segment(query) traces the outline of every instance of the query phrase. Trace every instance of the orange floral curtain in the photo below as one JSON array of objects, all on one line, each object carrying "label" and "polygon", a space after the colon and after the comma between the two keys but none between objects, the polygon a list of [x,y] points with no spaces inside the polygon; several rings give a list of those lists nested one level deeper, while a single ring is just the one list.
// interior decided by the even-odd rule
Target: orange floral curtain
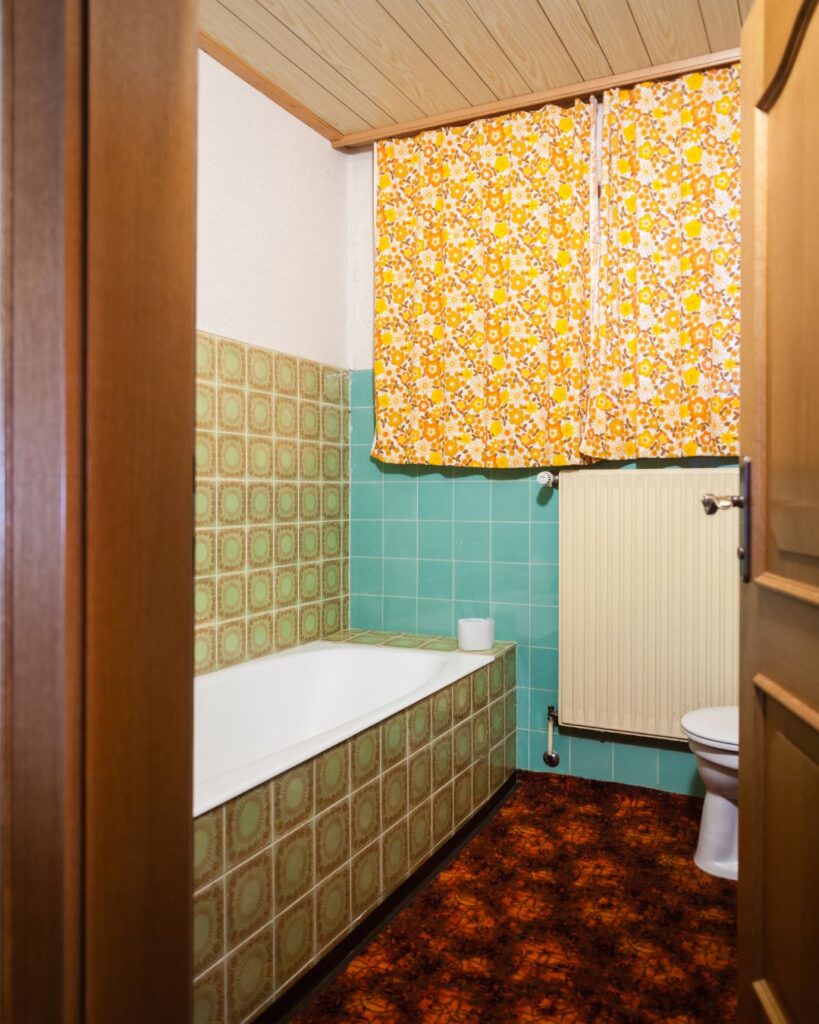
[{"label": "orange floral curtain", "polygon": [[599,300],[589,356],[589,392],[582,451],[592,458],[629,459],[637,457],[730,456],[738,454],[739,386],[739,275],[740,239],[739,68],[729,67],[606,93],[604,98],[600,214]]},{"label": "orange floral curtain", "polygon": [[559,465],[583,462],[580,447],[586,398],[589,303],[592,106],[577,101],[572,108],[549,107],[377,144],[375,379],[377,428],[373,454],[384,462],[496,467]]}]

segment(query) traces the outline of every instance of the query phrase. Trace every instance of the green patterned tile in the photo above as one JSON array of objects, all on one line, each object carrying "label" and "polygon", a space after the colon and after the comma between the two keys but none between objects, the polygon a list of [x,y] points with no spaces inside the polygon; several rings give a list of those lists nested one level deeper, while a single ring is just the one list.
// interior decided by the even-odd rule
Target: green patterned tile
[{"label": "green patterned tile", "polygon": [[299,436],[301,439],[314,440],[318,440],[321,435],[321,423],[320,406],[316,403],[311,401],[301,400],[299,404]]},{"label": "green patterned tile", "polygon": [[246,459],[247,455],[245,439],[241,436],[230,434],[220,434],[217,439],[218,443],[218,471],[221,477],[244,477],[246,470]]},{"label": "green patterned tile", "polygon": [[196,342],[195,365],[197,379],[212,381],[216,379],[216,340],[210,336],[197,331]]},{"label": "green patterned tile", "polygon": [[274,382],[273,371],[273,355],[270,351],[251,346],[248,350],[247,373],[247,380],[249,387],[263,391],[270,391],[273,387]]},{"label": "green patterned tile", "polygon": [[497,657],[489,664],[489,699],[493,700],[504,693],[504,677],[503,662],[502,658]]},{"label": "green patterned tile", "polygon": [[194,580],[194,620],[197,624],[209,622],[216,618],[216,577],[199,577]]},{"label": "green patterned tile", "polygon": [[218,577],[218,613],[220,619],[232,619],[242,615],[245,610],[245,599],[246,577],[243,573]]},{"label": "green patterned tile", "polygon": [[466,721],[457,726],[453,732],[453,759],[454,771],[456,774],[462,771],[470,764],[472,757],[472,731],[470,722]]},{"label": "green patterned tile", "polygon": [[193,1024],[225,1024],[224,1010],[225,992],[225,966],[223,962],[196,980],[193,990]]},{"label": "green patterned tile", "polygon": [[278,438],[296,438],[298,433],[298,402],[294,399],[283,397],[276,397],[275,406],[274,432]]},{"label": "green patterned tile", "polygon": [[409,866],[413,867],[431,852],[432,842],[432,799],[427,799],[424,803],[411,812],[408,823],[409,861]]},{"label": "green patterned tile", "polygon": [[244,620],[239,620],[221,623],[217,627],[217,656],[220,667],[225,667],[243,661],[246,656],[246,628]]},{"label": "green patterned tile", "polygon": [[469,815],[472,809],[472,771],[468,769],[454,779],[453,792],[453,808],[454,814],[453,823],[455,827],[459,826]]},{"label": "green patterned tile", "polygon": [[448,785],[436,792],[433,798],[433,842],[436,847],[442,843],[452,832],[454,823],[453,808],[453,786],[451,782]]},{"label": "green patterned tile", "polygon": [[[320,526],[313,524],[307,524],[301,523],[298,528],[298,555],[301,561],[310,561],[318,559],[321,555],[322,551],[321,546],[321,537]],[[333,553],[327,553],[325,557],[334,557]]]},{"label": "green patterned tile", "polygon": [[477,758],[485,756],[488,752],[489,748],[489,717],[488,710],[485,708],[474,715],[471,720],[472,736],[472,754],[473,758]]},{"label": "green patterned tile", "polygon": [[452,767],[453,763],[452,754],[452,734],[448,733],[435,741],[432,746],[432,782],[433,790],[437,790],[451,779],[453,774]]},{"label": "green patterned tile", "polygon": [[273,951],[273,931],[271,926],[262,930],[239,947],[229,956],[227,964],[228,994],[227,998],[230,1024],[238,1024],[247,1018],[249,1014],[271,998],[274,992]]},{"label": "green patterned tile", "polygon": [[240,343],[226,339],[219,339],[217,355],[218,365],[218,381],[222,384],[243,386],[246,381],[245,365],[246,361],[245,346]]},{"label": "green patterned tile", "polygon": [[277,394],[296,396],[298,389],[298,370],[296,357],[276,352],[274,356],[274,387]]},{"label": "green patterned tile", "polygon": [[206,431],[197,431],[195,435],[195,445],[194,452],[196,473],[198,477],[211,477],[216,475],[217,469],[217,438],[214,433]]},{"label": "green patterned tile", "polygon": [[277,650],[284,650],[296,645],[298,641],[298,623],[297,612],[295,608],[278,611],[275,616],[275,644]]},{"label": "green patterned tile", "polygon": [[247,429],[252,434],[269,436],[273,433],[273,400],[271,395],[260,392],[251,391],[248,395],[247,406]]},{"label": "green patterned tile", "polygon": [[408,843],[407,820],[405,819],[384,834],[382,841],[382,872],[383,888],[385,894],[395,888],[405,876],[408,870]]},{"label": "green patterned tile", "polygon": [[322,366],[322,380],[321,397],[324,402],[335,404],[340,404],[342,395],[341,380],[344,373],[329,366]]},{"label": "green patterned tile", "polygon": [[226,867],[231,868],[270,845],[272,836],[272,821],[270,787],[265,783],[225,804],[225,816]]},{"label": "green patterned tile", "polygon": [[488,701],[489,681],[489,666],[484,666],[473,673],[471,677],[472,699],[472,706],[473,710],[477,710],[486,706]]},{"label": "green patterned tile", "polygon": [[277,992],[290,985],[310,963],[315,953],[314,915],[315,911],[315,894],[310,894],[278,917],[275,922],[275,983]]},{"label": "green patterned tile", "polygon": [[491,745],[500,742],[504,737],[506,731],[505,726],[505,704],[503,700],[497,700],[490,705],[489,712],[489,740]]},{"label": "green patterned tile", "polygon": [[319,885],[316,892],[316,950],[320,951],[333,942],[345,931],[351,921],[350,890],[350,865],[348,864],[331,877]]},{"label": "green patterned tile", "polygon": [[375,842],[361,853],[354,857],[351,863],[351,901],[352,919],[355,920],[371,907],[378,899],[380,892],[380,842]]},{"label": "green patterned tile", "polygon": [[245,410],[245,392],[241,389],[229,387],[220,387],[218,395],[218,428],[220,432],[244,433],[246,427]]},{"label": "green patterned tile", "polygon": [[318,639],[321,631],[321,605],[317,604],[303,605],[299,608],[298,635],[299,644],[306,644],[314,641]]},{"label": "green patterned tile", "polygon": [[197,675],[209,672],[216,668],[216,626],[211,626],[195,629],[194,638],[194,670]]},{"label": "green patterned tile", "polygon": [[317,756],[314,761],[315,801],[317,813],[324,811],[350,792],[350,742],[344,742]]},{"label": "green patterned tile", "polygon": [[210,431],[216,430],[216,389],[212,384],[200,383],[196,385],[195,406],[195,422],[197,430]]},{"label": "green patterned tile", "polygon": [[350,856],[350,806],[347,798],[317,816],[315,838],[316,860],[316,876],[319,881],[334,872]]},{"label": "green patterned tile", "polygon": [[298,558],[298,529],[296,525],[282,525],[275,527],[275,565],[281,565],[296,562]]},{"label": "green patterned tile", "polygon": [[194,890],[198,890],[219,876],[224,871],[223,858],[224,806],[220,806],[194,819],[193,830],[193,864]]},{"label": "green patterned tile", "polygon": [[271,483],[255,481],[249,484],[247,490],[247,511],[248,521],[252,524],[272,524],[274,517],[274,488]]},{"label": "green patterned tile", "polygon": [[410,751],[415,751],[419,749],[430,741],[432,733],[431,700],[426,699],[417,703],[410,708],[408,714],[408,738]]},{"label": "green patterned tile", "polygon": [[220,572],[228,572],[244,570],[246,563],[246,531],[241,528],[233,527],[218,530],[217,543],[217,565]]},{"label": "green patterned tile", "polygon": [[248,576],[247,587],[247,601],[249,612],[255,614],[269,611],[273,608],[275,599],[273,570],[252,571]]},{"label": "green patterned tile", "polygon": [[300,485],[299,490],[299,510],[301,521],[313,521],[319,519],[321,515],[321,491],[318,485],[311,483],[305,483]]},{"label": "green patterned tile", "polygon": [[406,814],[408,807],[408,781],[407,762],[403,761],[383,774],[381,781],[381,815],[382,827],[386,828]]},{"label": "green patterned tile", "polygon": [[316,443],[302,441],[299,445],[299,454],[300,476],[302,480],[318,481],[321,476],[321,457],[320,446]]},{"label": "green patterned tile", "polygon": [[487,798],[489,794],[489,756],[484,756],[474,762],[472,766],[472,777],[473,809],[477,809]]},{"label": "green patterned tile", "polygon": [[271,439],[251,435],[248,440],[247,465],[247,475],[253,478],[270,479],[273,473],[274,463],[274,445]]},{"label": "green patterned tile", "polygon": [[298,592],[298,571],[296,566],[280,566],[275,568],[275,603],[277,607],[287,607],[296,603]]},{"label": "green patterned tile", "polygon": [[230,873],[226,879],[226,926],[228,949],[233,948],[266,923],[272,921],[273,911],[272,861],[269,852],[263,852]]},{"label": "green patterned tile", "polygon": [[380,726],[375,726],[354,736],[351,740],[351,785],[354,790],[373,779],[378,775],[380,767]]},{"label": "green patterned tile", "polygon": [[432,736],[438,736],[448,730],[452,724],[452,687],[447,687],[436,692],[432,698]]},{"label": "green patterned tile", "polygon": [[471,678],[467,676],[456,681],[452,687],[453,697],[452,701],[453,705],[453,717],[455,722],[460,722],[470,715],[471,711]]},{"label": "green patterned tile", "polygon": [[373,781],[355,792],[351,798],[350,804],[351,830],[350,835],[351,849],[355,853],[362,849],[379,836],[380,828],[380,787],[378,781]]},{"label": "green patterned tile", "polygon": [[409,787],[409,807],[415,807],[431,795],[431,748],[428,746],[409,758],[409,773],[408,777]]},{"label": "green patterned tile", "polygon": [[341,592],[342,576],[342,569],[341,562],[336,560],[324,560],[321,567],[322,581],[322,596],[326,598],[338,596]]},{"label": "green patterned tile", "polygon": [[305,895],[313,887],[315,875],[314,850],[314,827],[311,821],[275,842],[273,860],[275,879],[275,905],[277,914]]},{"label": "green patterned tile", "polygon": [[277,523],[295,522],[298,518],[298,485],[289,481],[275,484],[275,517]]},{"label": "green patterned tile", "polygon": [[272,614],[253,615],[248,619],[247,636],[248,658],[261,657],[272,653],[276,650],[275,635],[275,622]]},{"label": "green patterned tile", "polygon": [[322,461],[323,479],[330,481],[337,481],[341,479],[343,474],[342,455],[340,446],[326,444],[322,446]]},{"label": "green patterned tile", "polygon": [[300,358],[298,365],[299,398],[318,401],[321,396],[321,368],[318,363]]},{"label": "green patterned tile", "polygon": [[382,722],[381,730],[381,746],[382,770],[389,768],[405,758],[407,753],[407,712],[401,712]]},{"label": "green patterned tile", "polygon": [[280,479],[296,479],[298,474],[298,445],[293,441],[277,437],[274,443],[275,476]]},{"label": "green patterned tile", "polygon": [[224,886],[221,880],[193,897],[193,940],[194,974],[199,974],[213,964],[223,953]]},{"label": "green patterned tile", "polygon": [[323,524],[321,535],[321,549],[324,558],[331,559],[338,558],[342,553],[342,531],[339,522],[328,522]]},{"label": "green patterned tile", "polygon": [[218,486],[218,524],[225,527],[244,524],[246,517],[246,487],[243,481],[231,481],[227,482],[220,482]]},{"label": "green patterned tile", "polygon": [[276,835],[280,836],[292,829],[310,820],[314,814],[314,805],[313,774],[312,764],[310,762],[298,766],[279,776],[273,782],[275,826]]},{"label": "green patterned tile", "polygon": [[216,500],[217,488],[216,482],[202,479],[198,479],[196,485],[194,506],[195,510],[194,521],[197,528],[211,527],[215,525],[217,504]]},{"label": "green patterned tile", "polygon": [[321,413],[321,436],[323,441],[329,443],[340,443],[342,439],[342,415],[340,409],[327,405],[322,408]]}]

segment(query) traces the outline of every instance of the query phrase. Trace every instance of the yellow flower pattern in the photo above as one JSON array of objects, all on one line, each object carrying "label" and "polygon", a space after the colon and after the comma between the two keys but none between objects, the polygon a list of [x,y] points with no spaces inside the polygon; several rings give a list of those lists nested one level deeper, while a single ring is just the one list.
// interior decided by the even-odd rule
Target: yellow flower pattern
[{"label": "yellow flower pattern", "polygon": [[619,459],[700,456],[738,455],[739,388],[740,236],[739,68],[734,66],[605,93],[604,104],[601,179],[599,302],[588,361],[590,380],[582,451],[593,458]]},{"label": "yellow flower pattern", "polygon": [[580,451],[585,404],[590,318],[589,291],[592,107],[579,101],[569,108],[549,107],[377,144],[376,277],[375,346],[376,438],[372,454],[384,462],[503,467],[571,464],[584,461]]}]

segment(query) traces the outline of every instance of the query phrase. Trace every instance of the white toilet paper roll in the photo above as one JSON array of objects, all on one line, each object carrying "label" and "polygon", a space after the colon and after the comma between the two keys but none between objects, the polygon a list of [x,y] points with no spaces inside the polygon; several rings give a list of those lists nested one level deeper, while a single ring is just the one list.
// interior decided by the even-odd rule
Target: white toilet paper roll
[{"label": "white toilet paper roll", "polygon": [[464,651],[482,651],[491,648],[494,642],[494,620],[490,618],[463,618],[458,620],[458,647]]}]

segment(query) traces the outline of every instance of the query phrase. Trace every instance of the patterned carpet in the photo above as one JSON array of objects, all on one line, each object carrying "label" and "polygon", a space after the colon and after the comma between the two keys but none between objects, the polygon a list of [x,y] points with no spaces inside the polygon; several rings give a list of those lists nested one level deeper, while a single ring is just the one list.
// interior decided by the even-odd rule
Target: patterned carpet
[{"label": "patterned carpet", "polygon": [[633,1024],[660,1021],[670,1024],[719,1024],[736,1020],[735,884],[709,877],[692,865],[701,801],[629,786],[520,772],[518,789],[487,826],[294,1021],[303,1024],[382,1022],[388,1024],[527,1024],[541,1022]]}]

